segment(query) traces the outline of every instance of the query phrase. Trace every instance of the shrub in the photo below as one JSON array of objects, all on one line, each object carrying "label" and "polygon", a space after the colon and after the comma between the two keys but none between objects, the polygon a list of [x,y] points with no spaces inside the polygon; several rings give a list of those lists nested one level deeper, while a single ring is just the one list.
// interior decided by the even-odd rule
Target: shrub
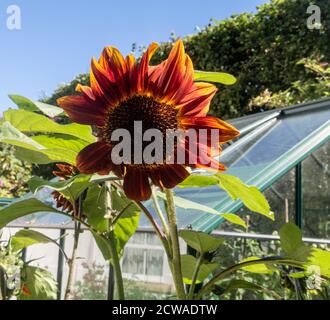
[{"label": "shrub", "polygon": [[[233,86],[229,87],[219,86],[219,92],[213,102],[211,111],[218,116],[226,118],[231,118],[258,111],[258,109],[251,110],[250,101],[266,91],[274,93],[281,92],[291,88],[298,81],[304,83],[315,77],[301,65],[296,63],[302,59],[320,57],[325,61],[330,61],[330,8],[327,0],[272,0],[270,3],[260,6],[256,14],[250,14],[244,13],[222,21],[213,21],[206,27],[198,33],[184,38],[187,53],[191,56],[196,69],[211,71],[223,71],[228,72],[236,76],[239,81]],[[309,15],[306,11],[308,6],[313,3],[321,7],[322,17],[322,26],[320,30],[311,30],[307,28],[306,22]],[[59,88],[46,102],[55,103],[57,98],[64,95],[73,94],[77,83],[89,83],[88,75],[80,75],[70,83]],[[151,62],[158,63],[166,57],[172,44],[171,41],[163,43]],[[322,92],[305,97],[312,100],[321,96]],[[295,103],[294,98],[287,103]]]}]

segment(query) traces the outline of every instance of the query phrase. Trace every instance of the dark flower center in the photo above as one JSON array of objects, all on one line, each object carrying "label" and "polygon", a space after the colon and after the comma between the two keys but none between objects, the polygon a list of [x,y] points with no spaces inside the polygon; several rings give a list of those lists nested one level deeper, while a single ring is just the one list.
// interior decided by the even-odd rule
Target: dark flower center
[{"label": "dark flower center", "polygon": [[178,128],[177,113],[173,106],[161,103],[158,102],[151,97],[142,96],[136,95],[116,107],[108,113],[107,125],[104,133],[110,138],[113,131],[117,129],[125,129],[129,131],[133,139],[134,135],[134,121],[142,121],[143,134],[147,129],[159,129],[164,135],[167,129],[174,129]]},{"label": "dark flower center", "polygon": [[[162,133],[163,141],[163,153],[165,158],[166,138],[166,130],[174,129],[178,128],[177,112],[173,106],[158,102],[153,98],[144,96],[136,95],[115,107],[108,112],[106,125],[101,130],[102,137],[110,144],[114,147],[115,143],[111,139],[112,133],[118,129],[125,129],[130,133],[131,141],[131,152],[134,153],[134,144],[135,126],[137,121],[140,121],[142,125],[142,137],[147,130],[152,129],[157,129]],[[142,150],[137,151],[142,153],[146,146],[150,144],[150,141],[142,141]]]}]

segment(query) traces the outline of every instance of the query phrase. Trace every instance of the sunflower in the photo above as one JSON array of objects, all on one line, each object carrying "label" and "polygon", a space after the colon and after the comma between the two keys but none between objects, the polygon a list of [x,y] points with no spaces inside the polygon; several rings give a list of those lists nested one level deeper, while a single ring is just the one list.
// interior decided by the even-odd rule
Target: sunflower
[{"label": "sunflower", "polygon": [[[111,171],[123,179],[123,187],[128,198],[139,201],[150,199],[151,193],[149,179],[157,186],[164,188],[173,188],[190,175],[186,167],[205,167],[205,160],[197,158],[196,163],[168,164],[165,158],[163,163],[148,164],[144,163],[135,164],[129,163],[115,164],[111,159],[111,152],[115,144],[111,140],[112,133],[117,129],[125,129],[134,135],[133,128],[135,121],[141,121],[143,126],[143,132],[151,128],[159,130],[165,135],[167,130],[206,129],[206,135],[213,129],[218,130],[219,134],[219,144],[225,143],[240,134],[235,128],[220,119],[207,115],[211,101],[217,90],[213,84],[198,82],[194,82],[194,69],[191,59],[185,52],[182,40],[178,40],[174,45],[167,59],[158,65],[150,67],[149,62],[159,45],[152,43],[138,62],[133,55],[128,55],[125,59],[116,48],[106,47],[103,51],[99,60],[92,59],[90,75],[90,86],[77,85],[78,95],[59,98],[58,103],[73,121],[81,124],[92,125],[97,131],[98,141],[89,145],[78,154],[77,161],[77,166],[80,172],[88,174],[98,173],[107,174]],[[216,166],[219,171],[223,171],[225,167],[214,159],[215,153],[209,152],[209,159],[212,167]],[[209,138],[203,144],[200,138],[197,142],[197,148],[204,148],[210,151]]]},{"label": "sunflower", "polygon": [[[56,164],[57,170],[56,170],[52,172],[55,176],[60,178],[61,181],[69,179],[78,174],[78,169],[70,165],[64,164]],[[63,212],[66,212],[71,214],[74,213],[74,208],[71,202],[66,198],[58,191],[54,190],[51,194],[56,204],[56,208],[61,208]],[[76,203],[77,207],[78,203]]]}]

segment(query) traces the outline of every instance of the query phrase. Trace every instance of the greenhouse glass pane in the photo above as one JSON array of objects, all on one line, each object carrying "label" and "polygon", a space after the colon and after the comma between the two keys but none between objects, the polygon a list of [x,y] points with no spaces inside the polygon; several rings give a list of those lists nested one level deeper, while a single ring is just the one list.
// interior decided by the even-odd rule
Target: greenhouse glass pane
[{"label": "greenhouse glass pane", "polygon": [[123,273],[125,273],[133,275],[142,275],[145,273],[144,270],[144,255],[145,249],[127,247],[125,250],[122,263],[122,267]]},{"label": "greenhouse glass pane", "polygon": [[[268,181],[277,180],[277,173],[272,173],[272,176],[268,176],[268,172],[275,166],[279,166],[285,172],[286,168],[290,169],[294,165],[292,156],[288,161],[288,154],[294,150],[302,141],[307,142],[306,138],[310,136],[326,123],[330,117],[330,108],[318,108],[313,111],[305,112],[307,111],[291,113],[272,120],[262,125],[263,130],[257,129],[228,147],[220,158],[220,161],[225,163],[229,168],[226,173],[240,177],[245,183],[254,184],[256,180],[258,185],[267,185]],[[227,212],[233,202],[225,193],[217,187],[209,187],[200,189],[196,188],[180,190],[176,190],[180,196],[211,207],[221,212]],[[219,224],[219,217],[192,210],[186,215],[187,210],[179,210],[179,219],[180,226],[184,227],[190,224],[195,228],[206,230],[211,223]],[[295,155],[296,158],[302,157],[309,149],[300,148],[302,153]]]},{"label": "greenhouse glass pane", "polygon": [[[249,211],[247,208],[243,207],[237,212],[249,225],[249,232],[264,234],[271,234],[275,231],[278,231],[284,223],[289,222],[295,223],[295,169],[292,169],[267,189],[263,193],[268,201],[271,208],[275,215],[275,220],[272,221],[264,216],[254,212]],[[224,231],[242,231],[243,229],[230,223],[225,222],[220,224],[218,229]]]},{"label": "greenhouse glass pane", "polygon": [[329,169],[330,159],[330,142],[329,142],[319,149],[302,162],[303,187],[303,234],[307,237],[314,237],[328,239],[330,236],[330,173]]},{"label": "greenhouse glass pane", "polygon": [[161,250],[148,249],[146,253],[146,275],[151,276],[159,276],[159,277],[163,275],[163,268],[164,252],[165,251]]}]

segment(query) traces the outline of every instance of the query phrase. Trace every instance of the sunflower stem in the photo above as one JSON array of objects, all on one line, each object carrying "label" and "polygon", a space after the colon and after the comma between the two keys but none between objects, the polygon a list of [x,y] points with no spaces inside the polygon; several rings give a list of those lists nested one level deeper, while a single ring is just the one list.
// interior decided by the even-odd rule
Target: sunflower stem
[{"label": "sunflower stem", "polygon": [[194,271],[192,279],[192,283],[191,284],[188,296],[189,300],[193,300],[195,292],[195,290],[199,273],[201,265],[202,265],[204,257],[203,254],[200,254],[200,256],[198,258]]},{"label": "sunflower stem", "polygon": [[[113,224],[110,223],[109,226],[108,239],[110,246],[111,263],[114,269],[116,285],[118,299],[121,300],[125,300],[125,297],[123,281],[121,269],[120,262],[118,254],[116,247],[116,241],[114,233]],[[106,181],[105,184],[106,195],[105,199],[105,203],[106,213],[110,213],[111,214],[112,207],[111,184],[110,182]]]},{"label": "sunflower stem", "polygon": [[151,186],[152,194],[152,199],[154,206],[155,210],[159,217],[163,227],[165,235],[168,237],[169,237],[169,229],[166,221],[162,211],[160,207],[156,192],[156,190],[155,186]]},{"label": "sunflower stem", "polygon": [[68,276],[66,289],[65,293],[64,300],[69,300],[72,298],[74,291],[74,277],[76,265],[77,253],[79,241],[79,237],[81,232],[81,225],[79,222],[75,222],[74,241],[71,258],[68,261]]},{"label": "sunflower stem", "polygon": [[172,258],[170,262],[172,266],[171,270],[172,272],[173,279],[175,286],[178,300],[182,300],[186,299],[186,295],[184,286],[183,281],[181,265],[181,260],[179,240],[178,233],[176,213],[173,195],[173,191],[170,189],[164,189],[167,201],[167,212],[169,223],[169,231],[171,240]]}]

